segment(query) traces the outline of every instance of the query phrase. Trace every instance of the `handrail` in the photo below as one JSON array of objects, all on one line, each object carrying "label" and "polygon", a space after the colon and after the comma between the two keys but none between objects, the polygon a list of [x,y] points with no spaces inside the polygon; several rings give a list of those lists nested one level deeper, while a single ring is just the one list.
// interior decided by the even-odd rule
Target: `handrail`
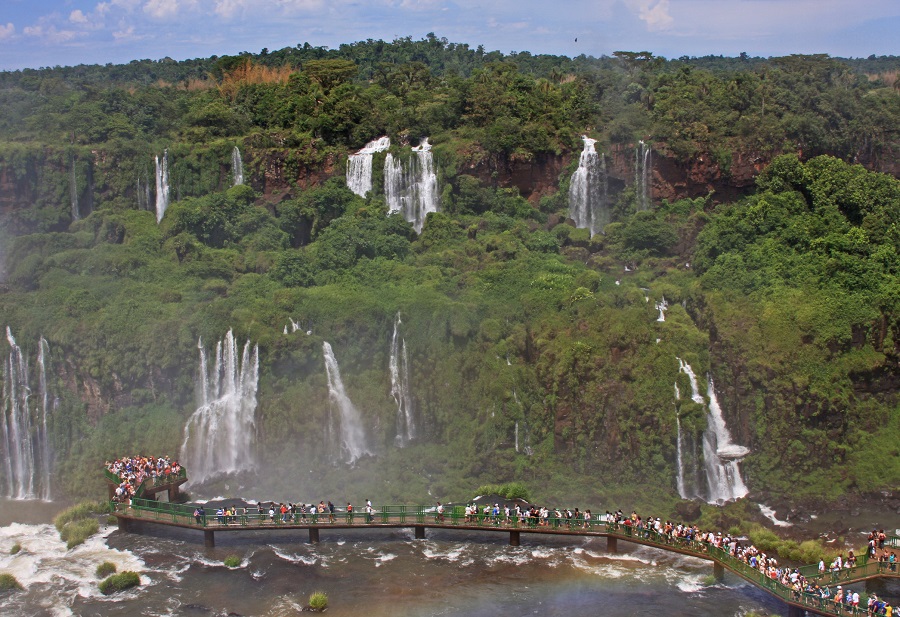
[{"label": "handrail", "polygon": [[[234,516],[206,512],[202,515],[195,515],[197,506],[134,498],[129,505],[112,502],[113,512],[134,516],[205,529],[274,528],[286,526],[326,526],[337,523],[342,526],[365,527],[371,524],[405,524],[444,528],[450,527],[483,528],[506,531],[530,530],[545,533],[594,533],[692,555],[717,562],[742,578],[787,602],[823,614],[844,617],[865,616],[867,607],[855,608],[848,605],[837,605],[832,599],[794,589],[781,583],[724,550],[702,541],[670,536],[649,528],[636,528],[618,523],[609,523],[595,519],[586,522],[580,519],[524,517],[520,519],[482,512],[466,516],[461,507],[447,508],[441,518],[432,506],[386,505],[377,510],[369,521],[365,511],[335,511],[333,518],[330,513],[309,512],[283,515],[278,510],[272,517],[265,508],[243,508]],[[810,567],[817,569],[805,578],[812,583],[828,585],[848,583],[879,576],[898,577],[897,564],[861,558],[855,567],[819,574],[816,565],[801,567],[808,572]]]}]

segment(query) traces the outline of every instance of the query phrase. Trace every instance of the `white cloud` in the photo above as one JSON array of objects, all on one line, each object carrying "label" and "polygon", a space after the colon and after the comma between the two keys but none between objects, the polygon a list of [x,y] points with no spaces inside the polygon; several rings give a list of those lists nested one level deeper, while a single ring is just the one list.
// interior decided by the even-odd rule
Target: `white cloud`
[{"label": "white cloud", "polygon": [[669,14],[669,0],[660,0],[654,5],[650,2],[642,2],[639,13],[639,18],[646,22],[648,31],[653,32],[657,32],[667,30],[671,27],[674,21],[673,17]]},{"label": "white cloud", "polygon": [[245,8],[245,0],[215,0],[214,11],[216,14],[227,19],[232,18],[236,13]]},{"label": "white cloud", "polygon": [[69,21],[73,23],[80,24],[85,24],[89,22],[85,14],[81,10],[77,9],[72,11],[69,17]]},{"label": "white cloud", "polygon": [[15,33],[15,26],[11,22],[4,25],[0,25],[0,40],[4,40],[12,37]]},{"label": "white cloud", "polygon": [[50,43],[57,44],[64,43],[73,40],[77,35],[74,31],[64,30],[59,30],[53,26],[45,27],[41,24],[36,26],[28,26],[23,29],[23,33],[27,36],[38,38]]},{"label": "white cloud", "polygon": [[153,18],[163,19],[174,16],[179,12],[179,4],[178,0],[148,0],[142,10]]},{"label": "white cloud", "polygon": [[138,38],[140,37],[134,37],[135,29],[133,25],[120,24],[120,27],[112,33],[113,38],[117,41],[125,41]]}]

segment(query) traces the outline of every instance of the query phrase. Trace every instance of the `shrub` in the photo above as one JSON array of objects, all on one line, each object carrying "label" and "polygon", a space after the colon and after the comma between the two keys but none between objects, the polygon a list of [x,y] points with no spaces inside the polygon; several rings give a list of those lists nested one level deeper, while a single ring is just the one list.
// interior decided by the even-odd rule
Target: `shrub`
[{"label": "shrub", "polygon": [[309,609],[317,611],[323,611],[327,608],[328,602],[328,598],[326,593],[322,591],[316,591],[309,596]]},{"label": "shrub", "polygon": [[67,549],[71,549],[83,543],[89,537],[99,531],[99,524],[96,519],[88,518],[66,523],[60,531],[60,538],[67,543]]},{"label": "shrub", "polygon": [[97,566],[96,570],[96,574],[97,578],[103,579],[108,577],[113,574],[117,571],[117,566],[111,562],[105,561]]},{"label": "shrub", "polygon": [[235,568],[239,567],[241,563],[241,559],[236,555],[228,555],[224,561],[224,565],[229,568]]},{"label": "shrub", "polygon": [[132,571],[124,571],[124,572],[110,576],[99,583],[100,592],[105,595],[109,595],[133,587],[140,585],[140,578],[138,574]]},{"label": "shrub", "polygon": [[21,550],[22,546],[18,543],[15,543],[10,550],[10,555],[14,555],[18,554]]},{"label": "shrub", "polygon": [[522,484],[517,482],[510,482],[500,485],[482,485],[477,489],[476,494],[481,495],[496,494],[506,499],[519,499],[528,501],[530,498],[528,489]]},{"label": "shrub", "polygon": [[88,518],[93,515],[98,514],[109,513],[109,508],[108,503],[104,501],[84,501],[62,511],[54,519],[54,524],[59,532],[61,533],[66,524],[75,521]]},{"label": "shrub", "polygon": [[18,581],[12,574],[2,573],[0,576],[0,592],[5,592],[19,590],[23,589],[22,585]]}]

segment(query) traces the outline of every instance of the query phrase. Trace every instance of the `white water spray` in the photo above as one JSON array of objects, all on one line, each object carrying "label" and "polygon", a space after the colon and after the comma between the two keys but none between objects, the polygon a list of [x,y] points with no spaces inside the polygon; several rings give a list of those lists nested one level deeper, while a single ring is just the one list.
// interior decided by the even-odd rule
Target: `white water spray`
[{"label": "white water spray", "polygon": [[232,166],[233,186],[244,185],[244,180],[243,164],[240,151],[238,147],[234,146],[232,153]]},{"label": "white water spray", "polygon": [[[11,329],[6,327],[6,337],[11,349],[4,369],[2,423],[3,477],[4,494],[6,498],[19,500],[40,498],[50,500],[50,459],[47,428],[47,416],[49,409],[49,398],[45,370],[48,347],[44,338],[40,339],[38,357],[38,397],[34,397],[29,382],[29,367],[26,357],[12,335]],[[32,399],[37,399],[40,404],[39,414],[32,410]]]},{"label": "white water spray", "polygon": [[741,477],[738,461],[749,453],[749,449],[731,442],[731,437],[724,420],[717,398],[712,377],[708,375],[709,412],[707,416],[708,425],[703,437],[703,447],[709,493],[708,498],[709,503],[721,503],[741,498],[749,492]]},{"label": "white water spray", "polygon": [[608,191],[608,184],[604,157],[596,152],[595,145],[596,141],[584,135],[582,139],[584,143],[584,148],[580,156],[578,167],[571,177],[569,192],[569,215],[575,222],[576,228],[588,228],[592,236],[603,231],[604,227],[611,221],[611,210],[609,206]]},{"label": "white water spray", "polygon": [[363,197],[372,189],[372,163],[374,154],[387,150],[390,146],[390,139],[385,136],[369,142],[355,154],[348,157],[346,180],[348,188],[356,194]]},{"label": "white water spray", "polygon": [[391,379],[391,394],[397,405],[397,430],[396,441],[398,445],[403,446],[415,437],[415,427],[413,415],[412,400],[409,384],[409,372],[408,357],[405,339],[401,338],[399,334],[399,328],[402,323],[399,311],[394,322],[394,327],[391,345],[389,366]]},{"label": "white water spray", "polygon": [[156,176],[156,216],[158,224],[161,221],[169,204],[169,194],[168,153],[165,149],[162,158],[155,156]]},{"label": "white water spray", "polygon": [[655,304],[655,308],[659,311],[657,322],[665,322],[665,314],[668,309],[668,304],[664,296],[663,296],[661,300]]},{"label": "white water spray", "polygon": [[405,219],[412,224],[417,233],[421,232],[428,213],[439,211],[439,196],[437,186],[437,177],[430,145],[426,137],[420,146],[412,148],[413,154],[405,163],[390,153],[386,157],[384,171],[384,190],[389,212],[401,212]]},{"label": "white water spray", "polygon": [[639,141],[635,154],[635,182],[636,210],[641,211],[649,210],[652,203],[652,189],[651,185],[652,169],[652,150],[651,145],[643,141]]},{"label": "white water spray", "polygon": [[210,370],[202,340],[198,341],[200,357],[198,389],[201,403],[185,425],[181,459],[190,476],[191,483],[201,483],[219,475],[251,470],[254,466],[255,419],[259,366],[258,346],[253,346],[247,341],[240,356],[234,334],[229,330],[224,340],[217,343],[214,367]]},{"label": "white water spray", "polygon": [[346,393],[341,377],[338,365],[331,346],[328,342],[323,342],[323,351],[328,384],[329,396],[333,406],[337,408],[337,418],[332,413],[332,434],[339,437],[339,446],[344,462],[353,463],[362,456],[371,453],[367,444],[365,432],[360,414]]}]

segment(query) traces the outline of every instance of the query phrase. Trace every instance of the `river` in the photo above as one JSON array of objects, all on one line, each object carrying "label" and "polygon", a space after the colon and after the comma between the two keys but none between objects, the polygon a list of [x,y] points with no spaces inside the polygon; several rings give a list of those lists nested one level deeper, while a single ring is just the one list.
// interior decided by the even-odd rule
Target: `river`
[{"label": "river", "polygon": [[[429,530],[427,540],[414,540],[411,530],[322,530],[319,545],[306,544],[307,532],[217,534],[215,549],[204,548],[200,533],[151,526],[156,535],[123,534],[112,524],[81,546],[68,552],[49,521],[60,506],[39,502],[0,502],[0,571],[13,573],[27,590],[0,597],[1,615],[54,616],[284,616],[297,614],[314,590],[328,593],[328,615],[377,617],[536,615],[552,617],[662,615],[669,617],[781,614],[784,609],[774,600],[729,574],[723,583],[714,582],[710,563],[620,542],[618,555],[606,554],[604,539],[570,539],[522,534],[522,547],[509,547],[507,535]],[[141,574],[142,586],[112,597],[103,597],[97,589],[96,566],[106,560]],[[241,557],[241,566],[231,571],[221,563],[229,554]],[[9,553],[15,542],[23,548],[16,556]]]}]

